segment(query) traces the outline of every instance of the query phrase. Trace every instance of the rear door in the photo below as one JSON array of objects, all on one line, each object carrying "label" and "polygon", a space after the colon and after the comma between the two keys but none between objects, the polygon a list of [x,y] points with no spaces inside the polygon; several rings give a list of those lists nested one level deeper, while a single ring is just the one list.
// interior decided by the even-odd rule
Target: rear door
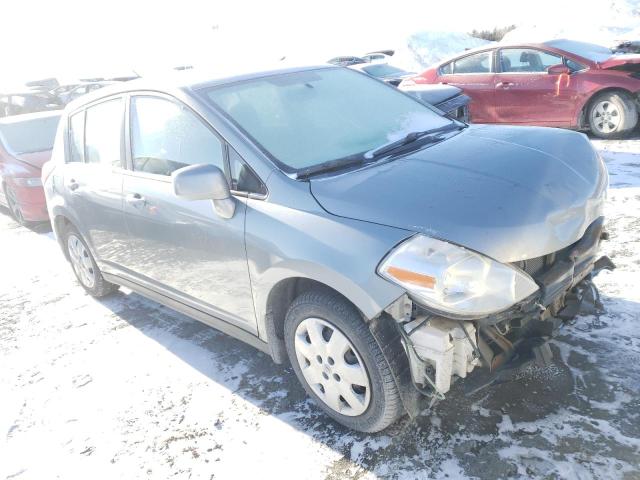
[{"label": "rear door", "polygon": [[123,218],[122,189],[124,154],[123,136],[125,104],[124,97],[111,97],[92,104],[85,108],[69,116],[69,149],[68,162],[65,166],[63,194],[75,217],[77,226],[92,248],[99,261],[105,264],[117,263],[125,247],[126,235]]},{"label": "rear door", "polygon": [[519,123],[555,126],[565,126],[572,122],[577,99],[576,78],[568,74],[558,75],[550,75],[546,69],[554,65],[563,64],[562,56],[551,52],[528,48],[505,48],[498,51],[495,91],[495,99],[497,107],[497,121],[503,123]]},{"label": "rear door", "polygon": [[439,79],[441,83],[453,85],[461,88],[472,99],[469,108],[471,121],[475,123],[492,123],[496,121],[494,100],[495,90],[494,84],[493,51],[489,50],[461,57],[439,68]]},{"label": "rear door", "polygon": [[211,200],[190,201],[175,197],[170,175],[173,171],[191,164],[212,164],[227,172],[226,145],[213,129],[191,109],[171,97],[156,94],[131,96],[129,117],[130,147],[129,169],[124,179],[124,208],[127,228],[129,233],[128,251],[122,265],[136,282],[177,299],[217,317],[253,332],[257,331],[245,250],[244,227],[246,205],[244,199],[238,198],[234,216],[228,220],[216,215]]}]

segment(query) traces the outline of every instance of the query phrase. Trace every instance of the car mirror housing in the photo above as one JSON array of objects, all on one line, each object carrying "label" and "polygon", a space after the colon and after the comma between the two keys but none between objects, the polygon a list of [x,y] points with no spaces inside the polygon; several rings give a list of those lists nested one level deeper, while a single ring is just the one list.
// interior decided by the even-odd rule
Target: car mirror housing
[{"label": "car mirror housing", "polygon": [[549,66],[547,70],[548,74],[555,75],[570,74],[571,72],[570,68],[563,64],[559,64],[555,65]]},{"label": "car mirror housing", "polygon": [[223,218],[231,218],[235,211],[235,201],[230,192],[229,185],[226,177],[222,171],[217,167],[209,164],[197,164],[178,169],[171,174],[172,182],[175,195],[186,200],[212,200],[216,213]]}]

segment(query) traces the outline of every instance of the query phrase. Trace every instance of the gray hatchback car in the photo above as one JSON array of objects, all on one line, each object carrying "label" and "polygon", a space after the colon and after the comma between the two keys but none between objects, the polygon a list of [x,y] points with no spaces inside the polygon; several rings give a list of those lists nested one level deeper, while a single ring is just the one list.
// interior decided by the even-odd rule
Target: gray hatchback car
[{"label": "gray hatchback car", "polygon": [[529,360],[550,361],[549,339],[598,265],[596,256],[603,229],[602,211],[608,179],[605,166],[584,134],[545,128],[466,125],[365,74],[341,67],[323,66],[195,79],[184,73],[169,81],[140,80],[105,88],[74,101],[66,107],[51,160],[42,171],[48,207],[57,238],[82,287],[98,298],[124,286],[256,346],[279,363],[289,362],[306,391],[330,417],[351,428],[368,432],[380,431],[405,413],[414,415],[429,402],[445,399],[455,380],[472,392]]}]

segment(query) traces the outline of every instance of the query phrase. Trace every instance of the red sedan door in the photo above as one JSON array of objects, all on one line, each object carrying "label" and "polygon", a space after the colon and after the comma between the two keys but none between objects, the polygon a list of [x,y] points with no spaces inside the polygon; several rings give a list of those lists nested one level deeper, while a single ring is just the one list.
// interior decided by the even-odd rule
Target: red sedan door
[{"label": "red sedan door", "polygon": [[557,75],[548,73],[549,67],[563,63],[562,56],[546,51],[528,48],[505,48],[498,51],[497,60],[497,72],[495,76],[495,97],[497,122],[502,123],[520,123],[553,126],[571,126],[577,98],[576,81],[570,74]]},{"label": "red sedan door", "polygon": [[469,106],[470,112],[470,120],[475,123],[496,123],[496,116],[494,96],[495,95],[493,59],[493,51],[489,50],[462,57],[440,67],[438,80],[442,83],[453,85],[463,89],[464,93],[472,99]]}]

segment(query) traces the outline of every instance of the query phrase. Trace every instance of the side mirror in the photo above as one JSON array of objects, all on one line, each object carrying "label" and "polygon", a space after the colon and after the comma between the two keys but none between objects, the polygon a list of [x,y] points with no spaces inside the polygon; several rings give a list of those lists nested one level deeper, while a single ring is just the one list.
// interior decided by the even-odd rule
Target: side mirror
[{"label": "side mirror", "polygon": [[560,75],[567,74],[565,75],[571,74],[571,72],[570,68],[565,65],[561,64],[560,64],[549,66],[547,70],[548,74],[553,75]]},{"label": "side mirror", "polygon": [[189,200],[212,200],[217,214],[223,218],[232,218],[235,211],[235,201],[230,192],[229,186],[225,175],[218,167],[206,164],[197,164],[178,169],[171,174],[174,192],[176,196]]}]

